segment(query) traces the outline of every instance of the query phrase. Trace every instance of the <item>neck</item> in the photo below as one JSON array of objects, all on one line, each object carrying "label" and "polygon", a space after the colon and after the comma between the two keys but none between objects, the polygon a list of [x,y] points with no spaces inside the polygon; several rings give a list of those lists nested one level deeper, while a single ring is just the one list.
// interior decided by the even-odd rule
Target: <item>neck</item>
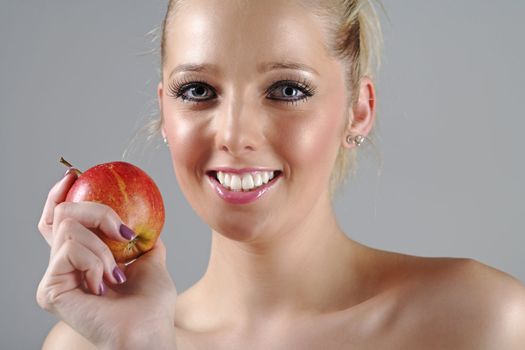
[{"label": "neck", "polygon": [[355,245],[339,228],[329,200],[326,196],[325,200],[320,200],[309,215],[299,222],[295,223],[293,228],[280,232],[264,233],[265,240],[255,242],[241,242],[229,239],[217,232],[212,231],[211,253],[208,268],[200,283],[207,307],[212,308],[215,315],[219,314],[243,324],[253,323],[255,319],[312,313],[316,314],[338,310],[346,306],[358,282],[352,264],[355,266]]}]

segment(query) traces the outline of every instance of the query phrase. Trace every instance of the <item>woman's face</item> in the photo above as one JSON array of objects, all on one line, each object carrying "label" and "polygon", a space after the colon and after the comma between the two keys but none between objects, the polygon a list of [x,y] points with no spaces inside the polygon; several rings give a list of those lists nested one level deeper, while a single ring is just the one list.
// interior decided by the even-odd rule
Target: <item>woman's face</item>
[{"label": "woman's face", "polygon": [[[168,141],[175,173],[181,189],[194,210],[216,231],[232,239],[243,241],[256,241],[274,233],[300,227],[307,217],[321,213],[318,205],[327,205],[329,196],[328,187],[330,175],[339,148],[344,142],[343,130],[350,112],[346,108],[348,94],[344,81],[344,69],[341,62],[330,57],[325,49],[322,22],[306,9],[293,1],[285,0],[250,1],[197,0],[185,2],[167,27],[166,60],[163,69],[163,80],[159,86],[159,101],[164,119],[162,130]],[[252,168],[281,171],[263,194],[253,190],[249,193],[250,201],[240,205],[222,197],[237,198],[239,193],[220,186],[211,172],[222,167],[235,169]],[[251,171],[254,181],[258,181],[256,172]]]}]

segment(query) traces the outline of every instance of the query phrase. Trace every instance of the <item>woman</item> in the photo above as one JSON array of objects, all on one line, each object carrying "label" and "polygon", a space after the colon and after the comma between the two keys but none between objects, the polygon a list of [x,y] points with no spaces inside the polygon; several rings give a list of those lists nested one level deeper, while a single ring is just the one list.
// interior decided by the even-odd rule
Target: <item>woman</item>
[{"label": "woman", "polygon": [[[376,103],[372,63],[381,36],[373,7],[367,0],[329,1],[272,0],[260,1],[188,0],[170,2],[163,26],[162,51],[162,78],[157,90],[161,117],[157,125],[169,148],[176,177],[187,200],[212,230],[212,246],[207,271],[196,284],[179,296],[165,266],[165,247],[160,240],[154,249],[128,266],[117,266],[108,249],[89,229],[98,228],[114,239],[126,240],[133,236],[111,209],[98,203],[62,203],[76,176],[70,171],[50,192],[38,227],[51,247],[51,259],[36,294],[39,305],[62,319],[48,335],[43,348],[110,349],[301,349],[525,349],[525,287],[511,276],[470,259],[426,258],[373,249],[348,238],[338,225],[330,200],[345,177],[349,152],[351,157],[373,129]],[[84,289],[81,271],[86,271]]]}]

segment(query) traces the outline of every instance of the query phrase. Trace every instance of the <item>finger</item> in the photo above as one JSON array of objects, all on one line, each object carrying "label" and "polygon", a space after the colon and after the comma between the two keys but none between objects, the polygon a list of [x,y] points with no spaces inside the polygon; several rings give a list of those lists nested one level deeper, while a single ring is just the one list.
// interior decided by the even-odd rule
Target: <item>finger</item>
[{"label": "finger", "polygon": [[69,190],[77,178],[76,168],[69,168],[66,172],[63,178],[52,187],[48,194],[40,220],[38,226],[39,230],[50,246],[52,243],[52,228],[55,206],[64,201]]},{"label": "finger", "polygon": [[[62,276],[80,271],[84,273],[86,281],[90,291],[98,295],[100,291],[100,285],[103,279],[103,262],[89,249],[78,241],[70,240],[63,244],[54,256],[52,256],[47,273],[50,280],[57,276]],[[69,290],[61,290],[63,284],[56,283],[55,288],[56,288],[55,295],[58,296]]]},{"label": "finger", "polygon": [[74,219],[70,218],[66,218],[61,222],[55,235],[53,244],[51,248],[51,255],[55,255],[64,243],[68,241],[73,240],[81,244],[87,248],[102,261],[104,269],[104,277],[109,281],[115,284],[123,283],[126,279],[125,274],[117,268],[117,264],[111,251],[104,241],[90,230]]},{"label": "finger", "polygon": [[141,259],[141,263],[150,263],[161,266],[166,266],[166,248],[160,237],[159,237],[153,247],[148,251],[142,255],[134,261]]},{"label": "finger", "polygon": [[154,259],[158,262],[164,265],[166,262],[166,248],[163,242],[160,237],[159,237],[156,242],[151,251],[147,252],[150,253],[153,259]]},{"label": "finger", "polygon": [[[139,257],[131,264],[127,266],[125,272],[128,277],[128,281],[125,287],[127,292],[131,292],[143,295],[150,295],[155,294],[159,300],[165,297],[170,299],[177,294],[176,288],[165,263],[166,251],[164,244],[159,238],[152,249]],[[116,289],[119,290],[119,285]]]},{"label": "finger", "polygon": [[54,212],[53,227],[53,234],[55,234],[56,229],[60,226],[60,222],[67,218],[73,218],[87,228],[99,229],[109,238],[116,241],[127,242],[137,236],[130,228],[124,225],[116,212],[110,207],[104,204],[88,201],[81,202],[63,202],[57,205]]}]

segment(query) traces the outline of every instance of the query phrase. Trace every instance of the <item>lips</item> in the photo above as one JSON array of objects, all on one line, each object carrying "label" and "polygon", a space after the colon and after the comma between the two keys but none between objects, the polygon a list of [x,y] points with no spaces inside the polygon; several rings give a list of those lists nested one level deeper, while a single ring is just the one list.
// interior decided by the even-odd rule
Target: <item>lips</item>
[{"label": "lips", "polygon": [[261,186],[248,191],[238,190],[233,191],[223,186],[216,177],[217,171],[209,171],[207,173],[208,181],[218,196],[228,203],[233,204],[247,204],[255,201],[261,197],[266,193],[276,186],[281,177],[282,171],[277,171],[274,177],[267,183]]}]

